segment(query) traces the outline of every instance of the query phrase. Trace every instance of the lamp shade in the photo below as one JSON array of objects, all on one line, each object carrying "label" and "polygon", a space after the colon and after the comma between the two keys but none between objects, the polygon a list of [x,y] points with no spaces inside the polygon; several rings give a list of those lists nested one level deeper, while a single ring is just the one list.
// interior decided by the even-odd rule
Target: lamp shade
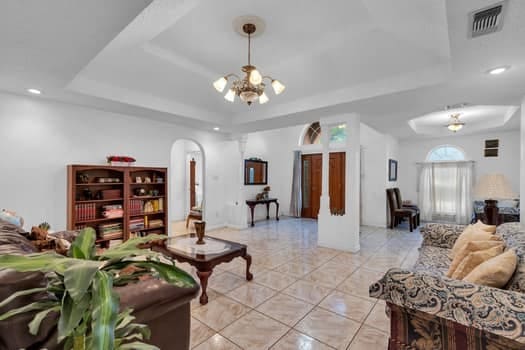
[{"label": "lamp shade", "polygon": [[284,91],[285,90],[285,86],[279,81],[274,79],[271,83],[273,89],[276,95],[278,95]]},{"label": "lamp shade", "polygon": [[218,92],[223,92],[227,84],[227,80],[226,77],[221,77],[213,83],[213,85]]},{"label": "lamp shade", "polygon": [[503,174],[486,174],[481,176],[476,185],[474,191],[474,195],[479,198],[484,199],[508,199],[515,198],[516,194],[512,190],[511,186],[506,178]]}]

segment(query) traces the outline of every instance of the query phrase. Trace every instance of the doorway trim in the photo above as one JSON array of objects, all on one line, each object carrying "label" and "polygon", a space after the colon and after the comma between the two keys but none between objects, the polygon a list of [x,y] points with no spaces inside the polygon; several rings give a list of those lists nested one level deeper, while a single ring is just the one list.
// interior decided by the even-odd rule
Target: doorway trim
[{"label": "doorway trim", "polygon": [[[204,221],[206,218],[206,209],[207,211],[206,200],[207,196],[206,189],[206,154],[203,147],[201,143],[192,138],[187,138],[178,138],[174,140],[171,146],[170,152],[170,156],[168,169],[169,183],[169,208],[171,208],[168,214],[168,220],[169,224],[168,231],[169,235],[172,235],[172,227],[171,223],[173,220],[172,210],[174,209],[173,202],[172,194],[174,190],[175,183],[174,178],[175,174],[173,161],[174,156],[174,152],[178,143],[180,146],[180,141],[189,141],[194,143],[198,148],[201,153],[202,163],[202,197],[203,195],[202,204],[202,220]],[[184,164],[186,163],[186,159],[184,159]]]}]

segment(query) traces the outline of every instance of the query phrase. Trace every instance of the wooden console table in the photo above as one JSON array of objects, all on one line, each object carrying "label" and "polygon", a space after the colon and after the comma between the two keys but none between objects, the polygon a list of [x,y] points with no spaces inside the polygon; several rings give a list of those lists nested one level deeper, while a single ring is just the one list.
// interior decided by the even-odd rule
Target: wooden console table
[{"label": "wooden console table", "polygon": [[277,199],[275,198],[268,198],[270,199],[254,200],[246,200],[246,204],[249,206],[251,214],[251,224],[252,228],[254,225],[254,211],[255,207],[259,204],[265,204],[267,209],[267,214],[266,218],[267,220],[270,218],[269,213],[270,203],[275,203],[276,207],[276,219],[278,222],[279,218],[278,214],[279,210],[279,204]]}]

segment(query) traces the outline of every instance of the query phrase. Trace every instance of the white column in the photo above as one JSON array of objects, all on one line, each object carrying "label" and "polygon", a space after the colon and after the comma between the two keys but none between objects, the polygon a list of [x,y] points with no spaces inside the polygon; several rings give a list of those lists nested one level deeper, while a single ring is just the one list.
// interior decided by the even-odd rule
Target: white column
[{"label": "white column", "polygon": [[321,133],[322,155],[322,186],[320,202],[320,206],[319,213],[325,215],[330,215],[330,208],[329,185],[329,149],[330,135],[329,131],[331,126],[328,124],[323,124],[321,121]]},{"label": "white column", "polygon": [[[320,246],[355,252],[359,250],[359,225],[360,163],[360,117],[354,114],[327,118],[321,118],[320,125],[321,123],[323,150],[323,171],[321,205],[318,217],[318,245]],[[346,154],[345,204],[345,215],[341,216],[331,215],[329,205],[329,141],[330,127],[346,122],[347,143],[344,150]]]},{"label": "white column", "polygon": [[240,229],[246,228],[248,224],[247,223],[248,217],[247,212],[247,208],[245,202],[246,199],[244,181],[244,160],[248,135],[239,135],[234,138],[237,143],[238,148],[237,159],[238,166],[237,185],[237,194],[235,197],[235,202],[233,208],[232,216],[230,219],[229,226]]},{"label": "white column", "polygon": [[360,158],[361,154],[360,149],[360,117],[357,115],[352,115],[347,121],[346,129],[347,133],[346,169],[346,197],[345,199],[348,228],[348,246],[352,247],[353,252],[360,249],[359,239],[360,225],[360,185],[361,173],[360,169],[361,163]]},{"label": "white column", "polygon": [[525,98],[524,96],[521,102],[521,138],[520,136],[521,143],[520,172],[520,216],[521,228],[525,229],[525,195]]}]

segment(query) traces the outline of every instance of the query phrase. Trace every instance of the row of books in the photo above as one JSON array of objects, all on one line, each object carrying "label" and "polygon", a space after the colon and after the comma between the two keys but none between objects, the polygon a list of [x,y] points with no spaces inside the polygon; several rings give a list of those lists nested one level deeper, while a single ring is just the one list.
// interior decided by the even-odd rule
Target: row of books
[{"label": "row of books", "polygon": [[112,239],[121,238],[123,234],[123,227],[122,223],[104,223],[106,224],[102,224],[98,225],[98,233],[101,238],[108,239]]},{"label": "row of books", "polygon": [[163,234],[165,233],[161,230],[151,230],[147,231],[143,231],[131,232],[130,234],[130,238],[140,237],[144,237],[148,235],[149,234]]},{"label": "row of books", "polygon": [[96,219],[96,204],[94,203],[85,203],[83,204],[76,204],[75,207],[75,216],[77,220],[77,221],[81,221],[92,220]]},{"label": "row of books", "polygon": [[129,224],[129,229],[132,230],[144,229],[145,225],[145,221],[144,218],[133,218],[135,219],[130,219]]},{"label": "row of books", "polygon": [[116,204],[114,205],[104,205],[102,208],[102,215],[106,218],[118,218],[122,217],[124,212],[121,204]]},{"label": "row of books", "polygon": [[148,227],[149,228],[162,227],[164,224],[162,219],[152,219],[154,220],[149,220]]},{"label": "row of books", "polygon": [[130,201],[130,205],[129,209],[130,215],[141,215],[147,213],[163,211],[163,198],[153,200],[149,200],[131,199]]}]

